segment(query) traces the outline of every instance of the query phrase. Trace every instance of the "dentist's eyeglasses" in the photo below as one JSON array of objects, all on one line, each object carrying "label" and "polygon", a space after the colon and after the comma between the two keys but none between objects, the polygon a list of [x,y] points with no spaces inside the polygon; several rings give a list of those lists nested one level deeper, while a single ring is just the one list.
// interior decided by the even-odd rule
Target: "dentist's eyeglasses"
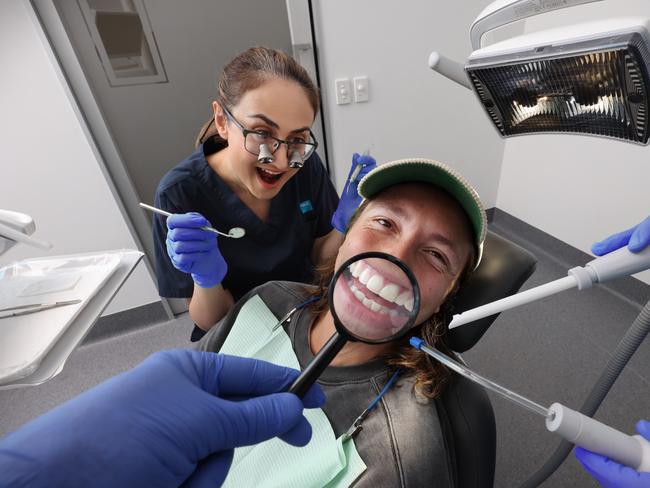
[{"label": "dentist's eyeglasses", "polygon": [[[295,162],[297,158],[303,162],[311,156],[317,147],[318,144],[313,133],[309,130],[308,141],[301,137],[297,137],[288,141],[274,137],[269,132],[261,130],[251,130],[246,128],[238,121],[234,117],[224,105],[221,106],[227,116],[242,132],[244,136],[244,146],[247,151],[254,155],[259,156],[261,151],[265,150],[260,148],[264,144],[271,154],[268,154],[270,160],[260,160],[263,162],[272,162],[271,155],[275,154],[282,144],[287,145],[287,158],[291,161]],[[302,167],[302,163],[301,165],[291,167]],[[262,156],[267,156],[267,154],[262,154]]]}]

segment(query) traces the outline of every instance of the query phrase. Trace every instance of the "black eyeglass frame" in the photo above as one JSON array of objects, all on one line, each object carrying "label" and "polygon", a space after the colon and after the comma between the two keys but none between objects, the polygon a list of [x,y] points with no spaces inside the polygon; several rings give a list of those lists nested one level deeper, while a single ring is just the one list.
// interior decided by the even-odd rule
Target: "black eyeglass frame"
[{"label": "black eyeglass frame", "polygon": [[255,134],[262,137],[270,138],[277,142],[276,148],[269,148],[271,154],[275,154],[282,144],[286,145],[287,149],[287,158],[291,160],[291,153],[289,155],[290,145],[303,144],[311,148],[310,152],[303,157],[303,160],[308,159],[315,151],[318,146],[318,143],[311,129],[308,129],[311,138],[314,142],[301,142],[297,143],[293,141],[288,141],[280,139],[269,134],[267,135],[264,133],[259,131],[248,129],[241,124],[224,105],[220,105],[227,117],[241,130],[244,136],[244,147],[246,151],[256,156],[260,154],[259,152],[256,153],[247,148],[246,139],[248,134]]}]

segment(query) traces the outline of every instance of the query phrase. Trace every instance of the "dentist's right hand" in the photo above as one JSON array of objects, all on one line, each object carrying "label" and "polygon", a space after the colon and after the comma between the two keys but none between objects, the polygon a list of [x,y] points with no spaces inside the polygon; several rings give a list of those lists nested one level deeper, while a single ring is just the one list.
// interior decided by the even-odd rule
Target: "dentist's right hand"
[{"label": "dentist's right hand", "polygon": [[200,227],[211,226],[210,222],[200,214],[195,212],[191,212],[183,214],[173,214],[166,220],[168,231],[166,241],[167,254],[175,268],[191,275],[196,285],[202,288],[211,288],[221,283],[226,275],[228,267],[218,247],[217,235]]}]

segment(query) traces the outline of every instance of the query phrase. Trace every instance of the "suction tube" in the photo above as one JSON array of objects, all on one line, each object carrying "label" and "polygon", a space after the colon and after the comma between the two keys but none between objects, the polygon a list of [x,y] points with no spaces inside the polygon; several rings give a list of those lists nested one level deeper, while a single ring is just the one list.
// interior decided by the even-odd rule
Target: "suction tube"
[{"label": "suction tube", "polygon": [[[589,417],[593,416],[623,369],[650,331],[650,301],[648,301],[616,348],[610,360],[602,372],[600,377],[594,385],[589,396],[578,411]],[[574,444],[563,440],[541,468],[530,476],[521,486],[521,488],[533,488],[537,487],[556,471],[572,450]]]}]

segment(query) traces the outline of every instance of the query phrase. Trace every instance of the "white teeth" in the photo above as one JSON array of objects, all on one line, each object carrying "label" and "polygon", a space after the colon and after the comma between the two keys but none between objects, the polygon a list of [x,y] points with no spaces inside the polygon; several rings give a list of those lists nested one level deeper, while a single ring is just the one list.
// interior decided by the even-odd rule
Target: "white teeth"
[{"label": "white teeth", "polygon": [[[365,266],[360,262],[354,262],[349,268],[352,275],[369,290],[378,295],[385,300],[396,304],[402,306],[410,312],[413,311],[414,303],[413,294],[411,290],[405,290],[400,293],[403,288],[396,284],[389,282],[381,275],[369,266]],[[383,306],[372,300],[367,298],[354,284],[350,283],[351,290],[358,300],[371,310],[385,314],[398,315],[398,311]]]},{"label": "white teeth", "polygon": [[375,274],[367,281],[366,285],[368,289],[377,294],[380,294],[380,292],[384,286],[384,280],[379,274]]},{"label": "white teeth", "polygon": [[372,277],[372,273],[370,269],[369,268],[365,268],[361,273],[358,279],[361,283],[365,285],[367,284],[369,279]]},{"label": "white teeth", "polygon": [[365,297],[362,292],[357,289],[358,290],[354,290],[353,293],[358,300],[362,302],[365,298]]},{"label": "white teeth", "polygon": [[262,171],[273,176],[276,176],[282,174],[282,172],[276,172],[269,170],[265,168],[258,168]]},{"label": "white teeth", "polygon": [[412,296],[410,291],[406,290],[397,297],[394,301],[397,305],[403,306],[406,301]]},{"label": "white teeth", "polygon": [[394,302],[399,292],[399,286],[395,285],[396,284],[389,283],[380,290],[379,296],[388,301]]}]

